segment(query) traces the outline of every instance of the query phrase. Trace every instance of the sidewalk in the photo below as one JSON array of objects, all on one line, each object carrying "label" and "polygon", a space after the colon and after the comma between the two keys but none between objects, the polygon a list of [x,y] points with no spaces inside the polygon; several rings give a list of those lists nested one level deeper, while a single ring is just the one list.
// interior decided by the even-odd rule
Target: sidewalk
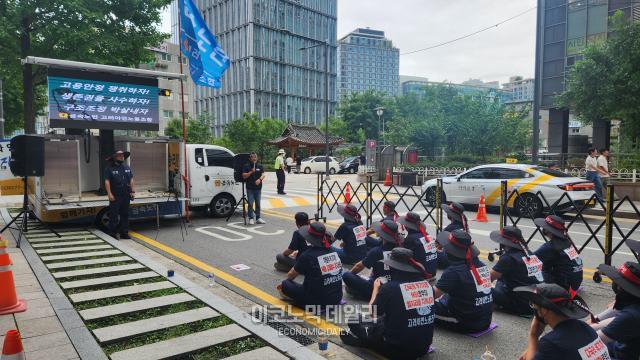
[{"label": "sidewalk", "polygon": [[[8,252],[13,263],[12,269],[18,298],[26,300],[28,309],[24,312],[6,315],[0,315],[0,347],[3,343],[6,332],[11,329],[18,329],[21,335],[26,358],[30,360],[47,360],[51,359],[70,360],[80,358],[54,310],[46,294],[20,249],[16,248],[15,240],[9,230],[2,234],[9,242]],[[4,227],[4,222],[0,218],[0,223]]]}]

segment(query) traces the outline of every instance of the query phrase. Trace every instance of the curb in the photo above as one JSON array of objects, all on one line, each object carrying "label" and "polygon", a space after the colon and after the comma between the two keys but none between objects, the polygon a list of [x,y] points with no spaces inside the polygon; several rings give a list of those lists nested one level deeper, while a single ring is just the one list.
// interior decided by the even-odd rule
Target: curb
[{"label": "curb", "polygon": [[[618,218],[631,219],[637,219],[639,215],[634,212],[618,211],[617,211],[616,210],[614,218]],[[581,213],[585,215],[600,216],[605,216],[605,212],[601,210],[595,209],[584,209]],[[571,212],[571,214],[577,214],[572,212]]]}]

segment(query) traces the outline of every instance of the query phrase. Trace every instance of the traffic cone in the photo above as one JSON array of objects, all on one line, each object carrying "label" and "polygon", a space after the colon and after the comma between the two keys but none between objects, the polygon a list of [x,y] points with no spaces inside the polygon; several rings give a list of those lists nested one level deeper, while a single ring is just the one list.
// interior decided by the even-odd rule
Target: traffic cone
[{"label": "traffic cone", "polygon": [[344,203],[345,205],[350,203],[351,200],[350,185],[351,184],[347,183],[346,186],[344,198]]},{"label": "traffic cone", "polygon": [[388,169],[387,167],[386,174],[384,182],[384,186],[391,186],[392,184],[391,176],[389,167]]},{"label": "traffic cone", "polygon": [[0,315],[9,314],[19,312],[24,312],[26,309],[26,302],[23,300],[18,300],[17,298],[13,276],[13,273],[10,267],[12,263],[8,254],[0,254]]},{"label": "traffic cone", "polygon": [[4,342],[2,353],[0,357],[1,360],[25,360],[25,356],[21,340],[20,333],[15,329],[13,330],[8,330],[5,337]]},{"label": "traffic cone", "polygon": [[477,215],[475,220],[479,222],[488,222],[486,210],[484,194],[483,193],[480,197],[480,201],[478,207]]},{"label": "traffic cone", "polygon": [[0,234],[0,254],[5,254],[7,253],[8,241],[9,240],[4,239]]}]

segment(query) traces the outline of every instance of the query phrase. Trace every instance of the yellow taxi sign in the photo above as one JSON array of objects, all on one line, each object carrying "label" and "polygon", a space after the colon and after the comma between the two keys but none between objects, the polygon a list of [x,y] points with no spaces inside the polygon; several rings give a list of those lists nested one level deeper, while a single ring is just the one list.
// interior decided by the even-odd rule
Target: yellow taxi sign
[{"label": "yellow taxi sign", "polygon": [[506,158],[506,163],[511,164],[516,164],[518,163],[518,159],[514,158]]}]

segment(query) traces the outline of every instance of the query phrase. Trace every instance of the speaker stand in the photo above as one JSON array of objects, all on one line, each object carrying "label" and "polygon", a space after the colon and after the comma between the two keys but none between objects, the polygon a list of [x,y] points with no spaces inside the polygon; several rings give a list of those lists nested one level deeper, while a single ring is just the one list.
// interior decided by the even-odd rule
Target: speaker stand
[{"label": "speaker stand", "polygon": [[[9,228],[19,231],[18,238],[16,242],[18,248],[20,247],[22,236],[28,232],[28,219],[36,219],[39,224],[33,230],[41,228],[44,228],[51,231],[60,239],[61,235],[48,225],[41,221],[33,211],[29,208],[28,199],[28,190],[27,183],[28,179],[25,175],[23,178],[23,202],[21,211],[6,224],[0,231],[2,233]],[[15,227],[10,226],[15,223]]]},{"label": "speaker stand", "polygon": [[229,215],[226,219],[226,222],[228,222],[230,218],[234,215],[239,206],[242,206],[242,214],[245,227],[247,225],[247,221],[246,206],[244,205],[248,205],[248,200],[246,196],[245,188],[246,184],[244,180],[241,183],[242,192],[242,196],[240,200],[236,205]]}]

